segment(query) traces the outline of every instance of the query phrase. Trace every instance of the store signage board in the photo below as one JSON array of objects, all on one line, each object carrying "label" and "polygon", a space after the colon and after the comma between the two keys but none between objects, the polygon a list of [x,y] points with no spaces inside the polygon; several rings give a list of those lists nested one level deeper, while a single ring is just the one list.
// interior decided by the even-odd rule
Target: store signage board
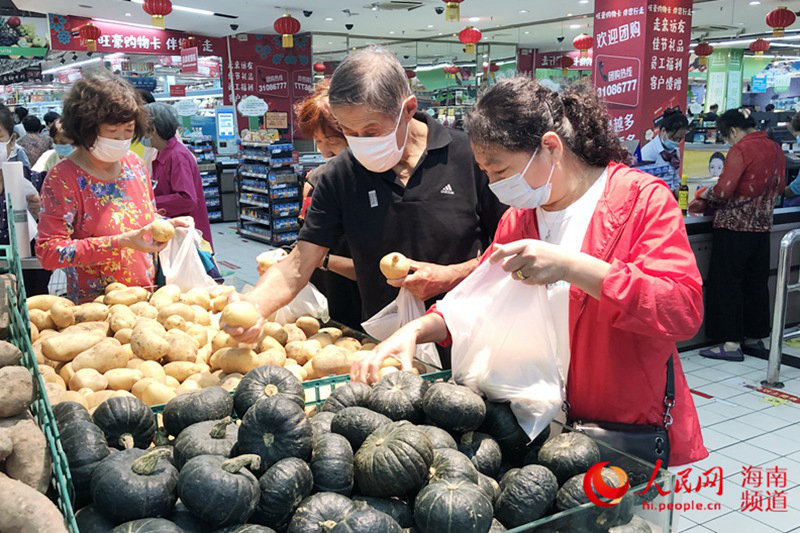
[{"label": "store signage board", "polygon": [[288,98],[290,93],[289,81],[289,73],[285,70],[262,66],[258,66],[256,70],[256,81],[254,93],[275,98]]},{"label": "store signage board", "polygon": [[729,51],[728,63],[727,84],[726,107],[732,109],[741,107],[742,101],[742,84],[744,56],[744,49],[731,48]]},{"label": "store signage board", "polygon": [[170,96],[177,97],[182,97],[186,96],[186,89],[187,89],[186,85],[178,84],[172,84],[169,89]]},{"label": "store signage board", "polygon": [[199,73],[199,61],[198,63],[199,53],[197,47],[192,47],[181,50],[181,57],[182,73],[187,74]]},{"label": "store signage board", "polygon": [[[86,51],[86,44],[79,34],[79,29],[90,21],[102,31],[102,35],[97,41],[97,51],[106,53],[119,52],[138,54],[165,55],[178,55],[180,51],[180,40],[191,36],[186,33],[141,25],[129,25],[122,23],[101,21],[83,17],[52,14],[48,16],[49,21],[50,39],[53,50]],[[202,56],[222,56],[226,54],[225,39],[194,35],[198,45],[198,53]]]},{"label": "store signage board", "polygon": [[134,88],[153,92],[157,86],[157,79],[153,77],[133,76],[124,77]]},{"label": "store signage board", "polygon": [[0,85],[5,85],[7,86],[15,83],[32,82],[42,82],[42,70],[40,65],[36,66],[26,67],[6,73],[0,74]]},{"label": "store signage board", "polygon": [[26,47],[0,46],[0,56],[9,56],[32,57],[46,57],[49,48],[30,47]]},{"label": "store signage board", "polygon": [[247,117],[259,117],[265,115],[269,109],[269,107],[263,99],[250,95],[241,100],[237,106],[239,113]]},{"label": "store signage board", "polygon": [[189,117],[197,115],[199,112],[199,106],[194,100],[190,99],[184,99],[186,100],[181,100],[172,106],[180,117]]},{"label": "store signage board", "polygon": [[36,17],[28,17],[11,16],[7,17],[0,17],[0,27],[4,30],[0,34],[0,57],[45,57],[49,51],[48,44],[48,27],[47,22],[44,18]]},{"label": "store signage board", "polygon": [[767,89],[767,75],[753,75],[751,82],[751,91],[755,93],[765,93]]},{"label": "store signage board", "polygon": [[785,93],[790,90],[791,78],[791,73],[780,73],[775,76],[774,86],[774,90],[776,94]]},{"label": "store signage board", "polygon": [[265,116],[265,128],[270,129],[288,129],[288,113],[284,112],[267,112]]},{"label": "store signage board", "polygon": [[635,108],[639,105],[641,90],[641,62],[639,58],[599,54],[596,58],[597,64],[595,86],[599,97],[609,104],[613,104],[625,107]]},{"label": "store signage board", "polygon": [[591,70],[593,62],[593,49],[589,49],[587,57],[580,57],[579,51],[575,50],[568,52],[540,52],[535,54],[535,60],[534,64],[536,68],[557,69],[561,69],[560,62],[561,57],[566,56],[570,57],[573,61],[573,65],[567,70]]},{"label": "store signage board", "polygon": [[728,109],[726,103],[729,50],[720,48],[715,50],[708,58],[708,75],[707,88],[705,101],[706,103],[706,112],[712,104],[717,104],[722,111]]}]

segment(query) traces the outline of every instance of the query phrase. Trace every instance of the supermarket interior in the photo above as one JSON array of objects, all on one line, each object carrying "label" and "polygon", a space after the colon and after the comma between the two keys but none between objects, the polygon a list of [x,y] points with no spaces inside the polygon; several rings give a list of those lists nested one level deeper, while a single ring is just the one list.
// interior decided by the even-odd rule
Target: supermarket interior
[{"label": "supermarket interior", "polygon": [[0,533],[195,533],[800,532],[800,249],[800,0],[357,0],[238,0],[0,0]]}]

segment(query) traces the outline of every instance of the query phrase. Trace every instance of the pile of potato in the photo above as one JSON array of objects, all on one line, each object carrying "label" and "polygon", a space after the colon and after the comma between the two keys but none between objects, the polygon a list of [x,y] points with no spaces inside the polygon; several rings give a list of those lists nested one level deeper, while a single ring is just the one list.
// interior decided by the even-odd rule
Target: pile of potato
[{"label": "pile of potato", "polygon": [[[113,283],[106,288],[105,295],[90,303],[75,305],[67,299],[51,295],[32,296],[27,301],[31,324],[31,338],[51,403],[76,400],[91,410],[110,397],[133,395],[149,405],[163,404],[177,395],[217,385],[233,391],[245,373],[259,366],[271,364],[285,367],[302,381],[349,372],[351,363],[375,347],[346,336],[337,328],[323,328],[314,317],[300,317],[293,323],[283,325],[268,321],[263,328],[263,337],[256,346],[241,346],[219,327],[219,317],[235,289],[229,285],[183,292],[176,286],[167,285],[151,293],[143,288]],[[401,365],[391,359],[385,365],[387,373]]]}]

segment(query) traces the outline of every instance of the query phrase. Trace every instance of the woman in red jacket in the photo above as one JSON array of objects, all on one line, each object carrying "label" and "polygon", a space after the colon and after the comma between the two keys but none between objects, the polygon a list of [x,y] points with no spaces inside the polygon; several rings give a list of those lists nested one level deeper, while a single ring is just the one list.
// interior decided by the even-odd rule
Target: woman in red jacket
[{"label": "woman in red jacket", "polygon": [[[570,418],[664,427],[668,359],[674,362],[675,402],[671,412],[674,422],[668,426],[670,445],[669,466],[694,462],[709,455],[703,445],[698,419],[674,342],[694,336],[703,319],[702,283],[683,223],[681,212],[666,183],[619,163],[628,157],[610,127],[605,109],[591,92],[578,87],[559,94],[531,80],[520,78],[500,82],[482,95],[468,119],[468,130],[478,164],[488,173],[491,188],[502,202],[512,206],[500,222],[494,242],[482,258],[499,264],[520,283],[546,285],[556,330],[558,357],[569,361],[566,391]],[[449,333],[443,315],[433,312],[406,326],[376,348],[373,356],[354,365],[350,377],[363,381],[376,379],[380,364],[386,357],[396,357],[409,370],[415,344],[448,341]]]}]

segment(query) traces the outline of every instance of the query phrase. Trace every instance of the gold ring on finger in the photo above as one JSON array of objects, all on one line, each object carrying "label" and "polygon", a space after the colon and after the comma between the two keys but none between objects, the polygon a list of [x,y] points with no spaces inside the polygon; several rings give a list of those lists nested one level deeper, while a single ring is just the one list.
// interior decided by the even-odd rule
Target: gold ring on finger
[{"label": "gold ring on finger", "polygon": [[514,273],[518,280],[519,279],[520,281],[524,281],[528,278],[522,273],[522,269],[519,269],[514,272]]}]

